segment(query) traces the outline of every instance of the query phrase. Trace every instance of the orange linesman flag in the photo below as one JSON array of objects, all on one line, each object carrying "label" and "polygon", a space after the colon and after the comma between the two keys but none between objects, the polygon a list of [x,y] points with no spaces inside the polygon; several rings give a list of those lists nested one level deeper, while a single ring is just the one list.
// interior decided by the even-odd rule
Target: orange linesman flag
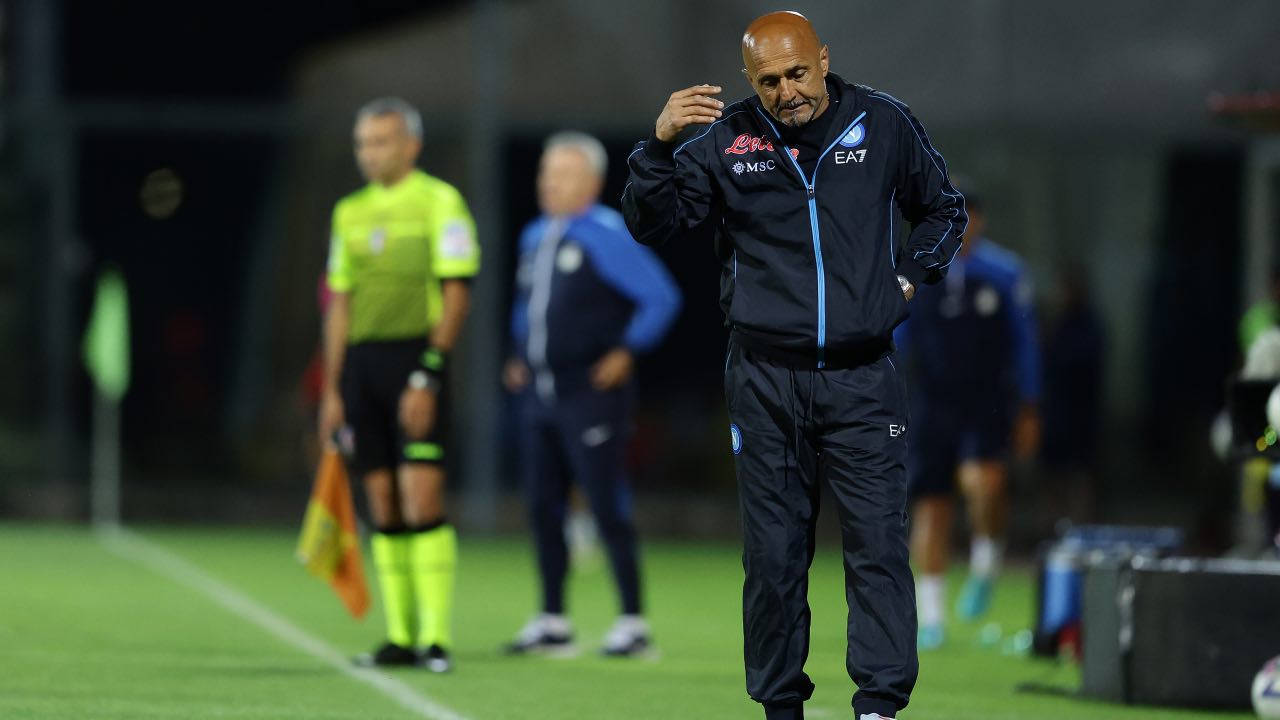
[{"label": "orange linesman flag", "polygon": [[316,475],[296,551],[297,558],[310,573],[329,582],[349,612],[356,618],[362,618],[368,609],[370,598],[363,570],[355,514],[348,478],[339,453],[335,450],[326,450]]}]

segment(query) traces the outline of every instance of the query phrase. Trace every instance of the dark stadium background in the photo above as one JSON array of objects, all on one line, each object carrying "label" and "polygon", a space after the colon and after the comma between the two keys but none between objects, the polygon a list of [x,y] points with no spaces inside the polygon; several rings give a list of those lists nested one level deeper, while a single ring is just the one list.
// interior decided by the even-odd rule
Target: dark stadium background
[{"label": "dark stadium background", "polygon": [[[293,523],[301,513],[309,472],[303,440],[311,425],[298,387],[319,335],[314,285],[323,267],[327,213],[337,197],[358,185],[347,136],[354,106],[299,97],[317,81],[302,68],[340,47],[475,12],[496,12],[494,3],[354,2],[302,3],[3,2],[3,146],[0,150],[0,338],[0,435],[0,515],[79,518],[86,514],[90,385],[77,356],[97,271],[117,265],[128,277],[132,305],[134,382],[124,407],[125,518]],[[1037,300],[1050,313],[1055,270],[1069,259],[1083,265],[1101,296],[1113,346],[1125,334],[1130,351],[1107,367],[1106,392],[1133,399],[1108,403],[1101,435],[1102,519],[1179,524],[1208,550],[1229,545],[1234,471],[1211,457],[1208,423],[1222,405],[1225,377],[1239,361],[1235,332],[1247,283],[1242,201],[1249,135],[1214,123],[1204,108],[1209,91],[1242,92],[1280,80],[1257,62],[1266,34],[1248,33],[1248,12],[1231,13],[1197,41],[1222,51],[1220,62],[1190,79],[1152,74],[1150,92],[1073,63],[1072,37],[1116,38],[1152,22],[1140,9],[1110,10],[1097,1],[1063,27],[1042,86],[978,67],[992,99],[1007,91],[1024,100],[1078,94],[1079,118],[1066,118],[1052,111],[955,110],[931,100],[941,72],[922,48],[897,72],[878,59],[875,77],[861,78],[863,39],[898,12],[884,2],[814,8],[811,15],[867,20],[832,32],[833,69],[901,94],[918,108],[953,167],[980,178],[991,209],[991,235],[1026,256],[1039,282]],[[572,91],[546,89],[552,111],[532,113],[529,98],[511,89],[483,177],[466,147],[479,115],[450,116],[450,104],[491,91],[460,88],[460,68],[485,62],[473,36],[458,42],[475,52],[452,63],[382,64],[369,92],[381,94],[401,79],[428,116],[423,168],[457,183],[483,215],[488,308],[469,331],[467,389],[496,387],[495,358],[502,358],[514,237],[536,210],[532,184],[542,138],[574,115],[565,98],[590,106],[579,127],[602,137],[613,160],[603,201],[615,206],[626,174],[621,159],[645,135],[666,91],[699,79],[671,73],[691,41],[689,66],[733,68],[737,28],[758,9],[720,1],[699,9],[664,5],[670,35],[651,37],[653,54],[580,58],[561,75],[538,72],[538,44],[504,50],[504,86],[583,84]],[[662,252],[685,293],[684,312],[664,347],[641,364],[642,404],[633,459],[646,523],[674,534],[731,533],[735,521],[720,372],[724,342],[711,247],[669,247]],[[455,437],[466,443],[452,482],[476,527],[517,528],[512,440],[519,431],[509,402],[494,390],[461,391]],[[1141,188],[1113,179],[1100,191],[1070,155],[1119,156],[1138,133],[1146,155]],[[1088,235],[1141,196],[1157,208],[1139,228],[1144,254],[1101,249]],[[512,12],[547,20],[544,42],[558,45],[590,37],[600,18],[574,25],[573,2],[534,12],[530,3],[509,3]],[[181,202],[173,216],[157,220],[144,213],[143,179],[166,167],[182,181]],[[1019,204],[1017,167],[1042,162],[1062,204],[1032,211]],[[1022,35],[1032,12],[1002,5],[998,34]],[[1032,505],[1040,493],[1035,466],[1018,469],[1018,495]],[[1017,525],[1024,546],[1049,530],[1029,509]],[[611,100],[638,93],[652,113],[610,110]],[[669,521],[663,509],[680,506],[707,509],[695,519]],[[1117,284],[1133,289],[1134,304],[1119,308]],[[1174,20],[1199,17],[1192,4],[1181,3]],[[583,66],[621,61],[629,65],[602,73]],[[1183,109],[1165,120],[1161,111],[1175,102]],[[1013,43],[1013,61],[1033,51]],[[487,453],[500,460],[482,468],[475,463]]]}]

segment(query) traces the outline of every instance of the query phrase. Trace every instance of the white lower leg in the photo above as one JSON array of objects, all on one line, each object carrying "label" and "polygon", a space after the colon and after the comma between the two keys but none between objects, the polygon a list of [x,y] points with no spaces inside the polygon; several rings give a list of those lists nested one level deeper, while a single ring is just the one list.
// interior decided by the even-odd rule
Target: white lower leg
[{"label": "white lower leg", "polygon": [[970,574],[975,577],[983,579],[994,579],[1000,572],[1003,556],[1003,545],[1001,541],[988,536],[976,536],[972,539],[970,565]]},{"label": "white lower leg", "polygon": [[943,574],[935,575],[921,575],[917,581],[917,603],[919,624],[923,627],[942,625],[944,617],[945,597],[945,582]]}]

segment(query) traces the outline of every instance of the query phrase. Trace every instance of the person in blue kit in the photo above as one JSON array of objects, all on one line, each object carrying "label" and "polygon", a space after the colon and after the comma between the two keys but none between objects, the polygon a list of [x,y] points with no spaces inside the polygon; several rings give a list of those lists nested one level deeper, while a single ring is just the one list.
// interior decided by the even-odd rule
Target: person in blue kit
[{"label": "person in blue kit", "polygon": [[913,509],[911,553],[917,564],[918,645],[932,650],[944,641],[945,576],[957,486],[965,497],[972,534],[969,575],[956,608],[963,620],[976,620],[986,612],[1001,563],[1008,507],[1006,481],[1010,443],[1019,459],[1034,456],[1040,433],[1038,406],[1041,390],[1041,363],[1031,286],[1020,258],[985,237],[986,220],[982,200],[972,186],[956,182],[965,195],[969,219],[966,241],[943,284],[918,291],[909,320],[897,329],[894,336],[916,390],[912,394],[908,476]]},{"label": "person in blue kit", "polygon": [[504,370],[504,385],[524,396],[523,465],[542,588],[542,608],[505,648],[511,654],[574,652],[573,629],[565,614],[564,588],[568,567],[565,521],[571,483],[584,491],[606,547],[620,596],[621,614],[605,637],[602,653],[612,656],[633,656],[651,649],[650,629],[642,613],[637,541],[623,459],[634,396],[633,372],[636,354],[655,348],[671,325],[680,306],[680,293],[657,255],[633,241],[620,214],[597,203],[607,165],[606,151],[596,139],[580,132],[561,132],[547,139],[536,184],[542,215],[527,226],[520,238],[516,296],[510,322],[515,352]]}]

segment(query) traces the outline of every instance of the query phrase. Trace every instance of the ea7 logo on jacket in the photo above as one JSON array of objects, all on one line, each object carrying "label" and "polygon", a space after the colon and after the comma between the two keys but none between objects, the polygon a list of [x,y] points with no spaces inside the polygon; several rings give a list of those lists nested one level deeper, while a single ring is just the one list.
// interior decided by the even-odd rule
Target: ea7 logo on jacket
[{"label": "ea7 logo on jacket", "polygon": [[835,151],[834,156],[836,164],[859,163],[864,162],[867,151],[867,148],[851,151]]},{"label": "ea7 logo on jacket", "polygon": [[762,151],[773,151],[774,147],[770,139],[763,137],[754,137],[749,134],[745,133],[738,136],[732,145],[724,150],[724,154],[743,155],[751,152]]}]

